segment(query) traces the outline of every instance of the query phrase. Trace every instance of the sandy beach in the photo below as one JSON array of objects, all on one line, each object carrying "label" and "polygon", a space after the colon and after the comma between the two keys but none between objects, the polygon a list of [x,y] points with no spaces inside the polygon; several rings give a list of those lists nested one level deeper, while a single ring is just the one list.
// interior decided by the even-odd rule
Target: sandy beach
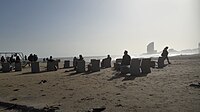
[{"label": "sandy beach", "polygon": [[[104,112],[200,112],[200,88],[191,86],[188,85],[192,84],[196,84],[200,83],[200,55],[192,55],[190,56],[176,56],[170,58],[172,64],[169,65],[162,69],[152,68],[150,73],[139,77],[119,75],[119,72],[113,70],[113,68],[101,69],[100,72],[76,74],[71,68],[67,69],[61,69],[51,72],[31,73],[31,68],[29,67],[24,68],[21,72],[0,73],[0,102],[23,105],[37,109],[48,108],[52,108],[60,112],[85,112],[89,111],[93,108],[105,108]],[[8,109],[0,104],[0,111],[5,112],[14,112],[19,110]],[[46,63],[40,63],[41,70],[46,70]],[[64,64],[60,63],[60,67],[62,68]]]}]

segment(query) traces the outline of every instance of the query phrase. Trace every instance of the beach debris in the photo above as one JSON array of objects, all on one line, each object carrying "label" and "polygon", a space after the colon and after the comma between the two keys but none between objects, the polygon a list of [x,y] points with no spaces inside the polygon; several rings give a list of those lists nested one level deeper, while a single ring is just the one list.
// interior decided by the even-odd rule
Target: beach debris
[{"label": "beach debris", "polygon": [[27,87],[23,84],[22,85],[18,85],[22,87]]},{"label": "beach debris", "polygon": [[44,94],[42,95],[40,96],[47,96]]},{"label": "beach debris", "polygon": [[46,80],[41,80],[38,84],[46,83],[48,81]]},{"label": "beach debris", "polygon": [[66,97],[62,97],[62,99],[66,99]]},{"label": "beach debris", "polygon": [[200,88],[200,83],[196,84],[191,84],[188,86],[196,88]]},{"label": "beach debris", "polygon": [[102,97],[102,100],[106,100],[106,98],[104,97]]},{"label": "beach debris", "polygon": [[87,97],[85,98],[80,99],[84,101],[87,100],[93,100],[94,98]]},{"label": "beach debris", "polygon": [[153,94],[149,94],[149,96],[153,96]]},{"label": "beach debris", "polygon": [[14,98],[9,101],[14,101],[18,99],[16,98]]},{"label": "beach debris", "polygon": [[122,104],[118,104],[116,105],[114,106],[116,107],[123,107]]},{"label": "beach debris", "polygon": [[64,90],[68,90],[72,91],[75,90],[71,88],[68,88]]},{"label": "beach debris", "polygon": [[102,107],[98,107],[90,109],[88,112],[101,112],[105,110],[107,108],[104,106],[100,106]]},{"label": "beach debris", "polygon": [[116,95],[122,95],[120,93],[116,93]]},{"label": "beach debris", "polygon": [[18,91],[20,89],[15,89],[12,91]]}]

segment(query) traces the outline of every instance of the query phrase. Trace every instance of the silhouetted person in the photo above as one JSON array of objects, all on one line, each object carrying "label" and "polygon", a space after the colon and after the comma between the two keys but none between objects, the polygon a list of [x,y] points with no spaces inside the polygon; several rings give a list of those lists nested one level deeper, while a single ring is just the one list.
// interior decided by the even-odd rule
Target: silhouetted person
[{"label": "silhouetted person", "polygon": [[49,60],[48,58],[48,61],[52,62],[55,61],[52,57],[51,55]]},{"label": "silhouetted person", "polygon": [[172,64],[169,62],[168,54],[168,50],[167,52],[168,47],[165,47],[161,55],[163,58],[163,60],[167,59],[168,63],[168,64]]},{"label": "silhouetted person", "polygon": [[107,58],[106,59],[112,60],[111,59],[110,55],[107,55]]},{"label": "silhouetted person", "polygon": [[[101,67],[103,68],[106,67],[104,68],[108,67],[111,67],[111,59],[110,55],[107,55],[107,58],[104,58],[101,63]],[[109,66],[107,65],[106,61],[109,61]]]},{"label": "silhouetted person", "polygon": [[47,59],[43,58],[43,62],[46,62],[46,60]]},{"label": "silhouetted person", "polygon": [[4,63],[5,61],[5,59],[3,55],[1,58],[1,63]]},{"label": "silhouetted person", "polygon": [[33,60],[35,63],[38,59],[37,55],[35,53],[33,56]]},{"label": "silhouetted person", "polygon": [[20,57],[18,56],[16,56],[16,61],[14,62],[19,63],[20,63]]},{"label": "silhouetted person", "polygon": [[125,49],[124,54],[121,65],[130,65],[131,58],[128,54],[128,50],[127,52]]},{"label": "silhouetted person", "polygon": [[79,55],[79,59],[77,60],[84,60],[82,56],[83,55]]},{"label": "silhouetted person", "polygon": [[28,57],[28,59],[30,62],[34,61],[33,56],[31,53]]},{"label": "silhouetted person", "polygon": [[14,63],[15,61],[14,57],[13,59],[13,54],[10,58],[10,63]]}]

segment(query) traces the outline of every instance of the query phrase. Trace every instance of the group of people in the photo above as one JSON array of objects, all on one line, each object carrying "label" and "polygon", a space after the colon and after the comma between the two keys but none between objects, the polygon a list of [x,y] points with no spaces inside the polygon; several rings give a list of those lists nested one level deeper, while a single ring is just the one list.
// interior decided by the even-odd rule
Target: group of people
[{"label": "group of people", "polygon": [[32,62],[36,62],[38,60],[38,56],[35,54],[30,54],[28,57],[28,61]]},{"label": "group of people", "polygon": [[[19,63],[21,60],[19,56],[17,55],[13,55],[10,57],[6,57],[6,60],[3,55],[2,57],[1,55],[1,63],[3,63],[7,62],[11,64],[14,63]],[[124,53],[121,63],[121,67],[122,66],[130,65],[131,60],[131,56],[129,55],[127,50],[125,50]],[[103,59],[101,63],[101,67],[104,68],[111,67],[111,59],[110,55],[107,55],[107,58]],[[167,60],[168,64],[171,64],[168,57],[168,47],[165,47],[163,50],[161,55],[163,59],[163,61]],[[36,62],[38,60],[38,56],[35,54],[31,54],[28,56],[28,60],[27,58],[25,55],[25,60],[27,60],[30,62]],[[81,61],[82,59],[84,62],[84,59],[82,55],[79,55],[79,58],[75,57],[73,59],[73,66],[76,71],[77,64],[77,61]],[[55,61],[52,57],[51,55],[49,59],[47,57],[46,61],[50,61],[51,62]],[[89,63],[88,68],[90,68],[91,64],[90,65]]]},{"label": "group of people", "polygon": [[[111,67],[111,59],[110,55],[107,55],[107,58],[104,58],[101,63],[101,67],[104,68]],[[73,66],[76,71],[77,61],[82,61],[83,60],[84,62],[84,59],[82,55],[79,55],[79,58],[75,57],[73,59]],[[90,63],[86,66],[88,67],[88,71],[92,70],[91,69],[92,64]],[[108,65],[106,62],[107,59],[109,63],[110,62]]]},{"label": "group of people", "polygon": [[[129,55],[127,50],[125,50],[124,53],[121,63],[121,67],[122,66],[130,65],[131,60],[131,56]],[[111,59],[110,55],[107,55],[107,58],[103,59],[101,63],[101,67],[104,68],[111,67]],[[168,47],[165,47],[163,50],[163,51],[161,55],[163,58],[163,60],[167,60],[168,64],[171,64],[169,60],[168,55],[169,54],[167,50],[168,50]],[[73,59],[73,66],[76,71],[77,61],[83,60],[84,62],[84,59],[82,55],[79,55],[79,58],[75,57]],[[105,61],[108,60],[110,62],[109,65],[106,65]],[[88,66],[88,71],[91,67],[91,62]],[[53,57],[50,57],[50,61],[51,59]]]},{"label": "group of people", "polygon": [[[125,50],[124,53],[121,64],[121,66],[128,65],[130,65],[131,59],[130,55],[128,55],[128,51]],[[161,55],[163,59],[163,61],[167,60],[168,64],[171,64],[170,60],[169,62],[168,54],[169,54],[168,50],[168,46],[164,48]]]},{"label": "group of people", "polygon": [[5,57],[7,58],[5,60],[4,56],[1,56],[1,63],[3,63],[7,62],[11,64],[12,63],[19,63],[21,59],[20,58],[20,57],[16,55],[16,56],[11,55],[13,56],[9,57]]},{"label": "group of people", "polygon": [[79,58],[75,57],[73,59],[73,65],[74,69],[76,69],[77,63],[77,61],[79,61],[83,60],[84,62],[84,59],[82,55],[79,55]]}]

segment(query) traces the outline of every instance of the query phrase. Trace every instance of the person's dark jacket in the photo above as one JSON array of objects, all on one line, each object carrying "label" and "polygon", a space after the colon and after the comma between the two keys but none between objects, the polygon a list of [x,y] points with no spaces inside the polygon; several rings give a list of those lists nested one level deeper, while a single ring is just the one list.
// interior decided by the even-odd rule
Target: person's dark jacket
[{"label": "person's dark jacket", "polygon": [[127,54],[128,55],[124,55],[122,61],[121,65],[130,65],[131,57]]}]

